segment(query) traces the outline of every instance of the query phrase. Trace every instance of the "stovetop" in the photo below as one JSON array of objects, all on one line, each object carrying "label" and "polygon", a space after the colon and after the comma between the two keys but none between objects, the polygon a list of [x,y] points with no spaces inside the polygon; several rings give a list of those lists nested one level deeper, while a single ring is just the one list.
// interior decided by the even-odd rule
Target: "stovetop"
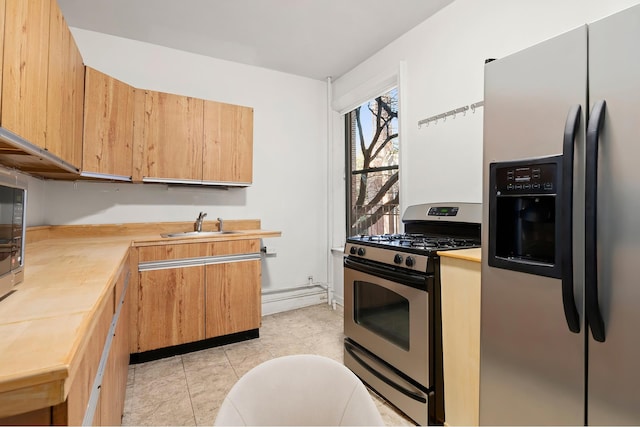
[{"label": "stovetop", "polygon": [[401,234],[358,235],[347,238],[345,246],[345,254],[351,259],[360,259],[418,271],[427,271],[427,267],[438,260],[437,252],[440,251],[480,247],[481,205],[474,203],[432,203],[410,206],[406,210],[402,220],[406,232]]},{"label": "stovetop", "polygon": [[411,252],[417,252],[421,251],[428,252],[435,250],[439,251],[444,250],[479,247],[480,243],[480,239],[440,236],[428,235],[420,233],[402,233],[400,234],[364,235],[350,237],[348,240],[354,243],[364,243],[394,250],[413,249]]}]

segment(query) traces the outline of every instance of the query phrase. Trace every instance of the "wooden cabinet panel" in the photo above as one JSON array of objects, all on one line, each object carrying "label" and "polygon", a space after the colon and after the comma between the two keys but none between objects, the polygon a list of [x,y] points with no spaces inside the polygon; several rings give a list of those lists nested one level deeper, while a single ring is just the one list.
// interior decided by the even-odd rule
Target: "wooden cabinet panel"
[{"label": "wooden cabinet panel", "polygon": [[253,147],[253,112],[252,108],[210,101],[204,101],[204,117],[203,180],[217,182],[233,182],[252,183]]},{"label": "wooden cabinet panel", "polygon": [[153,91],[146,91],[145,100],[143,138],[143,158],[142,173],[143,177],[149,177],[168,178],[180,180],[202,180],[203,107],[203,100],[194,98]]},{"label": "wooden cabinet panel", "polygon": [[138,352],[146,351],[200,340],[204,338],[204,270],[202,265],[193,267],[177,268],[139,272],[138,309]]},{"label": "wooden cabinet panel", "polygon": [[122,416],[124,409],[124,403],[126,388],[128,371],[129,353],[128,333],[129,315],[129,304],[126,300],[122,307],[114,335],[108,360],[106,365],[100,393],[100,401],[94,419],[94,425],[99,425],[116,426],[121,424]]},{"label": "wooden cabinet panel", "polygon": [[211,264],[176,268],[141,271],[138,275],[138,314],[135,323],[137,330],[135,352],[141,352],[259,328],[261,320],[261,260],[248,260],[228,262],[222,258],[207,258],[220,256],[258,253],[260,249],[260,239],[238,240],[201,243],[139,247],[136,254],[138,263],[206,257]]},{"label": "wooden cabinet panel", "polygon": [[146,91],[139,89],[134,89],[134,115],[133,142],[132,165],[132,182],[142,182],[144,171],[146,174],[145,161],[145,141],[144,137],[145,133],[145,109]]},{"label": "wooden cabinet panel", "polygon": [[84,66],[82,58],[60,9],[55,1],[51,1],[49,45],[46,121],[46,139],[45,146],[48,151],[65,161],[79,168],[82,162],[83,110],[84,98]]},{"label": "wooden cabinet panel", "polygon": [[[122,310],[121,315],[121,319],[116,329],[116,358],[115,362],[117,371],[116,376],[116,385],[113,394],[116,398],[115,407],[115,413],[117,417],[117,425],[120,425],[124,409],[125,399],[129,369],[129,333],[128,329],[129,325],[129,320],[131,316],[131,301],[128,295]],[[107,409],[111,414],[112,410],[107,406]],[[105,423],[105,425],[114,425],[111,423]]]},{"label": "wooden cabinet panel", "polygon": [[167,260],[193,258],[206,256],[208,248],[207,243],[192,243],[190,244],[171,244],[143,247],[138,248],[138,262],[160,261]]},{"label": "wooden cabinet panel", "polygon": [[139,252],[138,248],[132,247],[129,252],[129,262],[131,274],[128,291],[128,296],[131,306],[129,316],[128,328],[129,344],[129,353],[133,354],[138,351],[138,323],[137,325],[138,318],[137,314],[139,307],[139,285],[138,260]]},{"label": "wooden cabinet panel", "polygon": [[82,425],[87,406],[91,393],[109,329],[111,324],[114,312],[114,294],[112,291],[109,297],[104,301],[100,311],[96,318],[96,324],[90,339],[85,349],[78,369],[72,380],[68,395],[67,401],[53,408],[54,425]]},{"label": "wooden cabinet panel", "polygon": [[[88,342],[80,349],[71,365],[77,367],[70,372],[70,377],[61,383],[60,387],[68,390],[66,402],[10,417],[0,418],[0,425],[82,425],[86,415],[92,416],[92,425],[120,425],[123,412],[128,372],[129,356],[129,292],[125,286],[129,275],[129,259],[125,259],[117,281],[101,302],[96,312],[91,317],[91,324],[85,332]],[[124,291],[127,298],[120,309],[115,330],[111,329]],[[106,351],[109,352],[101,375],[99,369]],[[106,347],[112,333],[111,346]],[[26,397],[32,399],[38,393]],[[98,398],[95,406],[92,398]]]},{"label": "wooden cabinet panel", "polygon": [[470,426],[479,425],[479,376],[480,340],[481,264],[478,262],[442,256],[441,261],[441,282],[443,353],[443,369],[445,388],[445,408],[446,424],[452,426],[465,425]]},{"label": "wooden cabinet panel", "polygon": [[0,425],[5,426],[23,426],[46,425],[51,425],[52,423],[51,413],[52,411],[51,407],[44,408],[13,416],[0,418]]},{"label": "wooden cabinet panel", "polygon": [[55,0],[6,0],[5,16],[10,18],[5,20],[5,29],[2,89],[2,126],[40,147],[45,149],[48,61],[50,13],[51,3]]},{"label": "wooden cabinet panel", "polygon": [[5,25],[5,18],[6,0],[0,0],[0,113],[1,115],[2,97],[2,85],[3,69],[4,47]]},{"label": "wooden cabinet panel", "polygon": [[261,320],[261,289],[260,285],[261,265],[259,260],[206,265],[206,337],[210,338],[259,328]]},{"label": "wooden cabinet panel", "polygon": [[133,135],[134,117],[134,88],[125,83],[87,66],[85,80],[84,136],[83,157],[83,171],[108,175],[132,176]]},{"label": "wooden cabinet panel", "polygon": [[260,239],[251,239],[249,240],[236,240],[213,242],[208,243],[207,254],[209,256],[216,256],[236,254],[241,254],[256,253],[260,252]]}]

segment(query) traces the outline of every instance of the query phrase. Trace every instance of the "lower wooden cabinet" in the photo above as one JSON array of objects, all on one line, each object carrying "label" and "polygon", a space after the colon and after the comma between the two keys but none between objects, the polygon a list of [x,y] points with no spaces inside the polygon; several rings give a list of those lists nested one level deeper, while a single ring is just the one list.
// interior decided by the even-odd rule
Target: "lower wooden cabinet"
[{"label": "lower wooden cabinet", "polygon": [[175,345],[183,344],[204,339],[204,298],[205,292],[202,284],[204,279],[204,265],[196,266],[145,271],[139,273],[138,328],[138,351],[142,352]]},{"label": "lower wooden cabinet", "polygon": [[261,265],[259,260],[206,265],[206,339],[259,328],[261,320],[261,292],[260,279]]},{"label": "lower wooden cabinet", "polygon": [[7,417],[0,418],[0,425],[7,426],[13,426],[22,425],[26,426],[37,425],[52,425],[52,407],[47,407],[25,413]]},{"label": "lower wooden cabinet", "polygon": [[441,280],[443,355],[443,369],[445,389],[445,424],[451,426],[479,426],[479,381],[480,335],[481,266],[479,259],[462,257],[465,251],[475,251],[475,248],[470,250],[448,251],[447,255],[441,256]]},{"label": "lower wooden cabinet", "polygon": [[115,300],[113,292],[100,308],[96,323],[75,375],[72,379],[67,400],[53,408],[53,425],[82,425],[94,386],[96,377],[114,313]]},{"label": "lower wooden cabinet", "polygon": [[125,297],[125,302],[122,306],[106,365],[101,387],[99,402],[94,418],[93,425],[100,425],[113,426],[120,425],[124,409],[124,404],[128,374],[129,356],[129,333],[128,329],[131,303]]},{"label": "lower wooden cabinet", "polygon": [[[104,305],[95,328],[83,357],[79,370],[72,382],[67,401],[53,408],[53,425],[81,425],[89,419],[93,425],[104,425],[113,426],[120,425],[123,413],[129,361],[129,315],[130,305],[128,293],[130,275],[127,260],[110,297]],[[99,368],[104,362],[104,373],[100,377]]]},{"label": "lower wooden cabinet", "polygon": [[[123,267],[117,281],[102,301],[95,315],[93,327],[88,331],[89,337],[84,349],[78,353],[79,360],[73,363],[78,367],[70,373],[67,400],[58,405],[0,419],[0,425],[82,425],[86,422],[96,425],[120,426],[124,408],[124,403],[128,372],[129,356],[129,344],[130,304],[128,300],[129,260],[123,261]],[[105,367],[101,376],[100,365]]]},{"label": "lower wooden cabinet", "polygon": [[137,329],[133,352],[143,352],[256,329],[260,328],[261,316],[261,268],[259,239],[250,239],[195,244],[163,245],[139,248],[138,256],[137,299],[137,317],[133,323]]}]

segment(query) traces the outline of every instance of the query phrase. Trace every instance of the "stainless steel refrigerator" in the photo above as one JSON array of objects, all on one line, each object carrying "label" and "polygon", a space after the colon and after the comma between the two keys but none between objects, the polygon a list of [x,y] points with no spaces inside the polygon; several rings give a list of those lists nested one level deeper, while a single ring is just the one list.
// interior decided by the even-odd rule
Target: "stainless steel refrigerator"
[{"label": "stainless steel refrigerator", "polygon": [[640,6],[633,7],[485,65],[484,129],[480,389],[480,423],[486,425],[640,425]]}]

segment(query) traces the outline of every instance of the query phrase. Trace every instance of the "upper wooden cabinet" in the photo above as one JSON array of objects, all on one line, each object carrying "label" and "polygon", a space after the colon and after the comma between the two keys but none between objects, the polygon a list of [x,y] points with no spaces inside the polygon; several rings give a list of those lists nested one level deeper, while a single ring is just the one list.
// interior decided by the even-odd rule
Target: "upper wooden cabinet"
[{"label": "upper wooden cabinet", "polygon": [[151,91],[136,92],[134,128],[134,156],[133,181],[152,181],[194,183],[198,184],[247,186],[252,182],[253,148],[253,112],[252,108]]},{"label": "upper wooden cabinet", "polygon": [[6,0],[5,17],[4,50],[2,89],[2,126],[41,148],[46,148],[45,144],[47,113],[47,83],[49,55],[49,37],[51,5],[55,1],[45,0]]},{"label": "upper wooden cabinet", "polygon": [[[37,157],[37,150],[54,165],[64,165],[63,169],[77,172],[81,164],[84,87],[84,64],[67,25],[55,0],[4,0],[4,51],[2,67],[2,106],[1,123],[4,128],[23,140],[18,147]],[[39,160],[26,160],[18,157],[14,159],[3,157],[2,162],[29,172],[56,170]]]},{"label": "upper wooden cabinet", "polygon": [[[136,151],[141,156],[134,159],[134,181],[140,179],[156,178],[164,180],[189,181],[202,181],[203,113],[204,100],[200,99],[153,91],[145,91],[143,110],[143,116],[136,114],[135,134],[136,138],[136,144],[140,144],[140,149]],[[141,119],[143,126],[138,126]]]},{"label": "upper wooden cabinet", "polygon": [[4,46],[5,21],[6,0],[0,0],[0,111],[1,113],[2,97],[2,86],[3,68]]},{"label": "upper wooden cabinet", "polygon": [[204,101],[204,116],[203,181],[241,183],[250,184],[252,180],[253,152],[253,108],[246,107],[210,101]]},{"label": "upper wooden cabinet", "polygon": [[84,83],[85,73],[83,61],[69,28],[56,1],[52,1],[51,6],[49,38],[49,65],[48,70],[46,132],[45,147],[48,151],[74,166],[81,167],[82,163]]},{"label": "upper wooden cabinet", "polygon": [[133,132],[134,110],[134,88],[125,83],[89,67],[86,67],[85,83],[84,136],[82,168],[84,176],[112,178],[130,180],[132,175]]}]

